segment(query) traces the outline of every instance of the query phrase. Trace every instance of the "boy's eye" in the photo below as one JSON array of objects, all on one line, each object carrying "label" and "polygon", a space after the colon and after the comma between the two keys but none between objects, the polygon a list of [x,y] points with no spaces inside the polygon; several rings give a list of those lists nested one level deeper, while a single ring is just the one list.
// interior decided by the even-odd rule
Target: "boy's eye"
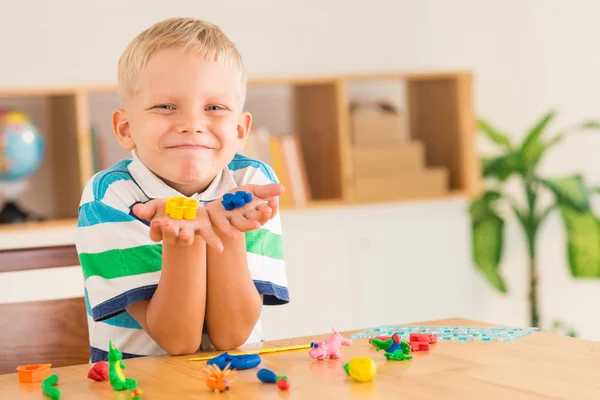
[{"label": "boy's eye", "polygon": [[206,109],[208,111],[215,111],[224,110],[225,108],[221,106],[215,105],[210,105],[212,106],[207,106]]},{"label": "boy's eye", "polygon": [[175,110],[175,107],[172,106],[167,104],[162,104],[154,107],[156,109],[173,110]]}]

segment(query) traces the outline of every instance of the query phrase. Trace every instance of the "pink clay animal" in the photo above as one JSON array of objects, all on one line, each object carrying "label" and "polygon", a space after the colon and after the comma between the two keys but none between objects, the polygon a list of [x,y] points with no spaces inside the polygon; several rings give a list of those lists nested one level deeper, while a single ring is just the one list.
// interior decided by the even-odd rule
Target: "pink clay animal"
[{"label": "pink clay animal", "polygon": [[336,359],[341,357],[340,346],[349,346],[352,344],[352,340],[343,337],[332,327],[334,333],[330,336],[324,341],[315,341],[311,342],[311,349],[309,352],[310,356],[315,359],[322,360],[328,357],[332,359]]}]

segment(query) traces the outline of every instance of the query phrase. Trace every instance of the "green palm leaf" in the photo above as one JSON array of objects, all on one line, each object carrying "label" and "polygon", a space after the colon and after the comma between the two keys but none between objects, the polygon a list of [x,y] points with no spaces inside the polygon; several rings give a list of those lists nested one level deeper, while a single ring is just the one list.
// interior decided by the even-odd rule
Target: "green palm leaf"
[{"label": "green palm leaf", "polygon": [[530,130],[525,139],[522,145],[522,149],[526,150],[539,140],[549,122],[553,119],[556,114],[556,111],[550,111],[543,116],[534,127]]},{"label": "green palm leaf", "polygon": [[484,178],[493,177],[503,181],[513,174],[521,171],[521,160],[518,152],[512,152],[495,158],[484,159],[483,163],[483,174]]},{"label": "green palm leaf", "polygon": [[479,125],[479,129],[491,140],[496,144],[506,149],[510,149],[510,141],[507,135],[499,131],[493,127],[491,125],[489,122],[483,119],[478,120]]},{"label": "green palm leaf", "polygon": [[564,140],[569,134],[584,132],[588,130],[596,130],[600,129],[600,121],[590,120],[579,124],[572,129],[559,134],[544,142],[539,139],[530,151],[529,168],[534,169],[548,150]]},{"label": "green palm leaf", "polygon": [[600,121],[592,120],[588,121],[586,121],[579,125],[578,129],[600,129]]},{"label": "green palm leaf", "polygon": [[568,261],[571,272],[574,277],[596,278],[600,277],[600,220],[589,211],[583,212],[575,208],[568,204],[558,204],[567,230],[567,241]]},{"label": "green palm leaf", "polygon": [[478,221],[486,218],[489,213],[493,211],[492,208],[493,204],[500,199],[502,195],[498,191],[488,190],[477,199],[472,201],[469,210],[471,217],[472,221]]},{"label": "green palm leaf", "polygon": [[549,178],[537,180],[551,190],[559,203],[564,203],[580,211],[589,211],[590,205],[588,191],[585,186],[581,175],[576,175],[574,176],[550,179]]},{"label": "green palm leaf", "polygon": [[479,215],[477,219],[472,219],[472,247],[474,262],[490,283],[499,291],[503,293],[507,293],[507,288],[503,278],[499,272],[499,265],[502,257],[504,228],[504,222],[493,210],[489,209],[484,215]]},{"label": "green palm leaf", "polygon": [[527,134],[520,151],[523,168],[526,171],[531,171],[543,153],[544,144],[542,143],[541,138],[547,126],[556,114],[554,111],[550,111],[542,117],[534,127]]}]

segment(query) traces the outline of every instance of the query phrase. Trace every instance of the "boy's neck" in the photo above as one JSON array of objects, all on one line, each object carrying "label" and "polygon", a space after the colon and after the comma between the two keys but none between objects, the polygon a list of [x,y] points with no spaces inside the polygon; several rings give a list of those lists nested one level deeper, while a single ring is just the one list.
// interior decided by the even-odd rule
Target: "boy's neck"
[{"label": "boy's neck", "polygon": [[195,194],[204,192],[209,186],[212,181],[205,183],[198,183],[186,185],[177,184],[161,178],[167,185],[176,190],[183,195],[187,197],[193,196]]}]

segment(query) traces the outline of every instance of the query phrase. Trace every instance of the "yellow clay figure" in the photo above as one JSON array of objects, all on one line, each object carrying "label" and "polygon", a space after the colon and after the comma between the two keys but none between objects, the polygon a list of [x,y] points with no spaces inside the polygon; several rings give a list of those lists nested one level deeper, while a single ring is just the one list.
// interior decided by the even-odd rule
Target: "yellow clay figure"
[{"label": "yellow clay figure", "polygon": [[357,381],[361,382],[365,382],[369,381],[373,379],[376,373],[376,364],[371,358],[367,357],[355,357],[348,363],[343,366],[347,374]]}]

